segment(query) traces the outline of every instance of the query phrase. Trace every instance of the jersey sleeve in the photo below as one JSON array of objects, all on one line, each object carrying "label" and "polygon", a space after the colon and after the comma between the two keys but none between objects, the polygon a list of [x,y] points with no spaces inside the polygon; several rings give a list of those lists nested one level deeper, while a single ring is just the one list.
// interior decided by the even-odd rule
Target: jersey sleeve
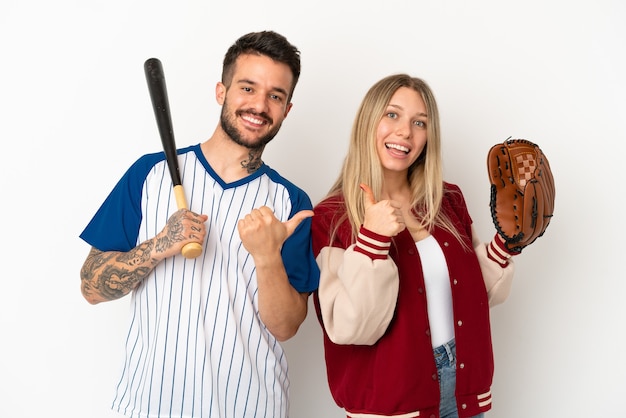
[{"label": "jersey sleeve", "polygon": [[[311,218],[305,218],[298,226],[290,237],[285,242],[282,249],[282,255],[283,261],[290,283],[298,292],[302,293],[311,292],[317,289],[319,282],[319,269],[313,254],[311,236]],[[292,185],[287,185],[291,188],[289,191],[292,203],[290,218],[300,211],[305,210],[312,210],[312,204],[308,195],[300,189]]]},{"label": "jersey sleeve", "polygon": [[141,205],[143,185],[148,174],[154,165],[158,162],[163,161],[165,157],[163,153],[156,153],[142,156],[130,167],[120,179],[81,234],[80,238],[92,246],[102,251],[128,251],[137,245],[138,233],[142,217]]}]

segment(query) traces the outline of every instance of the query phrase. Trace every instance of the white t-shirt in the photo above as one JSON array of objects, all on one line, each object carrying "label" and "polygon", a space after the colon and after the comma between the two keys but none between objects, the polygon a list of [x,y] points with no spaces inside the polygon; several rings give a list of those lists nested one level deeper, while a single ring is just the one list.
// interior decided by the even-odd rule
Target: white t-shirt
[{"label": "white t-shirt", "polygon": [[439,346],[451,340],[454,336],[452,298],[449,274],[445,258],[443,253],[436,239],[432,235],[415,243],[420,256],[426,289],[428,314],[431,331],[431,339],[433,347]]}]

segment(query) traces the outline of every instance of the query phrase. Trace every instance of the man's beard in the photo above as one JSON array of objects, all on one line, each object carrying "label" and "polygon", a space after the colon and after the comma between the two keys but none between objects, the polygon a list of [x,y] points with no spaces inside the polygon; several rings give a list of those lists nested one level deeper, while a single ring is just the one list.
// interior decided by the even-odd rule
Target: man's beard
[{"label": "man's beard", "polygon": [[[281,125],[280,124],[276,126],[265,135],[259,138],[253,143],[246,141],[240,131],[236,128],[234,118],[229,115],[227,103],[225,102],[222,108],[220,119],[221,126],[224,131],[234,142],[251,150],[261,150],[275,137],[279,130]],[[245,111],[235,111],[235,117],[243,113],[248,113],[264,119],[271,124],[272,120],[266,113],[257,113],[251,110]]]}]

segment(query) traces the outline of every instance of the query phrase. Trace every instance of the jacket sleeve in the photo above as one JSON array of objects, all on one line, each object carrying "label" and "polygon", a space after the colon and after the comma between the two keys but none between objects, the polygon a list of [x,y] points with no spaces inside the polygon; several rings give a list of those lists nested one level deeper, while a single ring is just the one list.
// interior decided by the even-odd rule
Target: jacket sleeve
[{"label": "jacket sleeve", "polygon": [[504,266],[496,261],[488,255],[488,248],[490,244],[486,244],[480,241],[474,228],[472,226],[472,238],[473,246],[479,262],[488,295],[489,305],[493,307],[502,303],[507,299],[510,293],[515,269],[515,266],[512,258],[505,259]]},{"label": "jacket sleeve", "polygon": [[357,242],[346,249],[329,246],[323,247],[316,258],[320,269],[320,282],[318,293],[321,313],[325,330],[331,341],[337,344],[373,345],[385,332],[394,314],[398,294],[399,282],[397,267],[389,255],[390,238],[381,236],[361,228]]}]

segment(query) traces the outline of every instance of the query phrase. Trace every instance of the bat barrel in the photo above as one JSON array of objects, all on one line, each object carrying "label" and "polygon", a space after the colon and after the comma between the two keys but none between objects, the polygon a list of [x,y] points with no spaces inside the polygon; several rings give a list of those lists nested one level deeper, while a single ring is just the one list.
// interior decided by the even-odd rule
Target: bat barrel
[{"label": "bat barrel", "polygon": [[176,144],[174,134],[164,73],[161,61],[156,58],[150,58],[144,63],[144,68],[154,112],[158,127],[163,148],[174,187],[182,184],[178,164],[176,149]]}]

